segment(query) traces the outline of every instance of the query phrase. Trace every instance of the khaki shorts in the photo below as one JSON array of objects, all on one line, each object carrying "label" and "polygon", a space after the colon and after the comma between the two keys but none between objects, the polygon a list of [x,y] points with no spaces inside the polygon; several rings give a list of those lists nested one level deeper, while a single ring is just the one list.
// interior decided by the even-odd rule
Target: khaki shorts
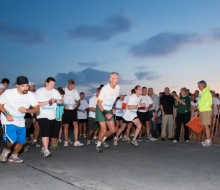
[{"label": "khaki shorts", "polygon": [[211,119],[212,111],[206,111],[204,112],[200,112],[200,116],[199,116],[201,120],[202,125],[211,125]]}]

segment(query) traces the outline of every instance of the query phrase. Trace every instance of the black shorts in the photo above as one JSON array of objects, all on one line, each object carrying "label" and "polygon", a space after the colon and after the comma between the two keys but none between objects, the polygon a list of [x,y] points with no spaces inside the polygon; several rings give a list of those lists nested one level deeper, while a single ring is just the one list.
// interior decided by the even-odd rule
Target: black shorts
[{"label": "black shorts", "polygon": [[87,119],[78,119],[78,123],[87,123]]},{"label": "black shorts", "polygon": [[39,121],[38,122],[40,127],[41,135],[41,137],[51,137],[52,133],[53,133],[53,129],[55,124],[55,120],[50,120],[46,118],[41,118],[37,120]]},{"label": "black shorts", "polygon": [[93,118],[89,117],[88,120],[88,126],[89,130],[97,130],[99,127],[100,129],[99,122],[95,121],[95,118]]},{"label": "black shorts", "polygon": [[125,120],[122,116],[122,123],[126,124],[133,123],[133,120],[137,119],[139,117],[135,117],[132,121],[129,121]]},{"label": "black shorts", "polygon": [[120,116],[116,116],[116,120],[119,121],[123,120],[124,119]]},{"label": "black shorts", "polygon": [[146,124],[144,123],[151,120],[150,119],[149,111],[145,112],[141,112],[137,111],[137,114],[139,119],[142,124]]},{"label": "black shorts", "polygon": [[77,109],[72,110],[68,110],[64,109],[64,112],[62,116],[62,124],[69,124],[73,122],[77,122],[78,121],[77,116]]}]

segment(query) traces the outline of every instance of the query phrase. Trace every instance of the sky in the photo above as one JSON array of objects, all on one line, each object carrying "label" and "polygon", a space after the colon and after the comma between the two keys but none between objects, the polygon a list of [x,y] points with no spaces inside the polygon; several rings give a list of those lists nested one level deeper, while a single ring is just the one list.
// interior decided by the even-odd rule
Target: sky
[{"label": "sky", "polygon": [[76,89],[80,92],[85,92],[87,97],[92,96],[99,85],[108,83],[109,73],[115,71],[119,73],[120,77],[119,81],[120,91],[129,94],[131,89],[138,85],[154,88],[155,94],[163,91],[165,87],[169,87],[171,91],[179,92],[181,87],[188,87],[192,93],[197,89],[197,82],[204,79],[213,91],[219,92],[220,52],[220,0],[214,0],[165,0],[82,0],[46,0],[31,1],[25,0],[0,0],[0,78],[9,78],[11,83],[15,82],[17,76],[27,76],[29,80],[35,83],[37,88],[42,86],[47,77],[53,77],[57,80],[56,87],[66,86],[68,79],[74,79],[76,83]]}]

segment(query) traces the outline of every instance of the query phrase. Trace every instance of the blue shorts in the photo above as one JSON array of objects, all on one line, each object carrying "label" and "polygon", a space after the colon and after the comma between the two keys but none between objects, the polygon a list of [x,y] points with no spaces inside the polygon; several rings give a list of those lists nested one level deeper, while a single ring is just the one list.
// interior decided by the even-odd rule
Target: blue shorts
[{"label": "blue shorts", "polygon": [[3,138],[6,143],[14,143],[25,144],[26,140],[26,130],[25,126],[23,127],[19,127],[15,125],[11,124],[7,124],[2,126],[3,128]]}]

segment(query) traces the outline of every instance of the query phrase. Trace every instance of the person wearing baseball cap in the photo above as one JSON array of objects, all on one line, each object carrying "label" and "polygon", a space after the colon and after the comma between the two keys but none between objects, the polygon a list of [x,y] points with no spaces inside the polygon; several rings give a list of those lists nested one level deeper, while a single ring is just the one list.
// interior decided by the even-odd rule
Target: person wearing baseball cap
[{"label": "person wearing baseball cap", "polygon": [[[24,161],[18,157],[18,153],[22,148],[25,143],[26,138],[26,134],[25,121],[24,117],[26,113],[31,113],[33,114],[39,112],[39,108],[38,103],[34,94],[28,91],[28,81],[27,77],[23,76],[18,76],[16,82],[17,88],[9,89],[4,92],[0,97],[0,104],[1,120],[3,127],[4,135],[3,133],[3,138],[6,143],[6,145],[0,157],[0,162],[6,163],[7,161],[20,163]],[[11,155],[8,160],[8,156],[11,152],[11,147],[15,147]],[[30,105],[32,107],[30,110]]]}]

